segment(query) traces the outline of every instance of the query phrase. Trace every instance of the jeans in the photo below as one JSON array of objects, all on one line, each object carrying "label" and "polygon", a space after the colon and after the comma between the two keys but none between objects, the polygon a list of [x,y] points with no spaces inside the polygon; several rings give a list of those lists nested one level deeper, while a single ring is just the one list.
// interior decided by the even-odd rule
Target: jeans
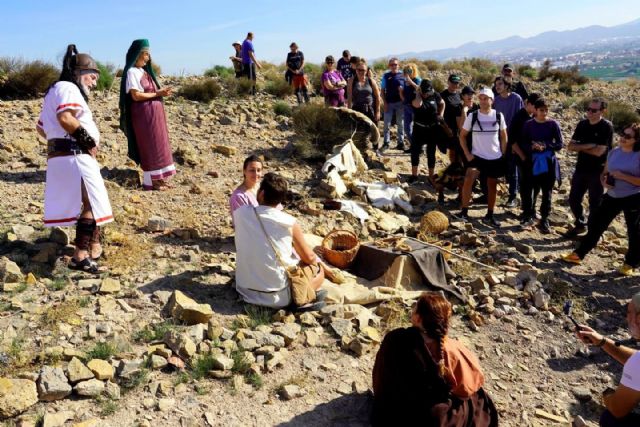
[{"label": "jeans", "polygon": [[404,134],[409,141],[412,141],[412,133],[413,113],[413,107],[409,104],[404,104]]},{"label": "jeans", "polygon": [[[571,186],[569,197],[569,202],[571,210],[575,218],[575,225],[579,225],[584,226],[592,223],[593,215],[599,205],[604,190],[600,178],[600,171],[590,171],[584,172],[580,171],[576,171],[572,177]],[[589,199],[589,215],[588,222],[586,222],[583,213],[582,200],[588,189]]]},{"label": "jeans", "polygon": [[398,145],[404,144],[404,131],[403,122],[404,106],[402,102],[396,102],[387,104],[387,111],[384,112],[384,139],[383,143],[388,146],[390,142],[390,127],[393,115],[395,114],[396,119],[398,140]]},{"label": "jeans", "polygon": [[598,206],[592,216],[592,220],[589,224],[588,232],[580,242],[575,252],[583,259],[597,244],[602,234],[606,231],[610,224],[620,212],[624,213],[625,220],[627,228],[628,242],[628,249],[625,258],[625,263],[634,268],[640,266],[640,193],[629,196],[620,198],[611,197],[607,194],[603,195]]},{"label": "jeans", "polygon": [[519,186],[521,202],[522,216],[524,218],[532,218],[535,212],[534,203],[535,198],[533,196],[534,188],[533,166],[530,159],[521,160],[518,156],[516,160],[517,160],[519,168]]},{"label": "jeans", "polygon": [[508,149],[506,154],[507,168],[506,178],[508,185],[509,200],[515,198],[518,191],[518,169],[516,159],[517,155],[513,153]]}]

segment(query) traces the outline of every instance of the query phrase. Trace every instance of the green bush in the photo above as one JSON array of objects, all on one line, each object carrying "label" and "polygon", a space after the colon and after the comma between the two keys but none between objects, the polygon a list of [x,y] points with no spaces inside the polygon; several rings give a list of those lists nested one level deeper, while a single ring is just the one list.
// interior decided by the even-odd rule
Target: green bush
[{"label": "green bush", "polygon": [[277,76],[277,79],[269,79],[265,84],[265,90],[266,92],[279,98],[285,98],[293,93],[292,86],[285,80],[283,76]]},{"label": "green bush", "polygon": [[487,72],[475,72],[471,74],[471,83],[470,83],[473,87],[477,87],[478,85],[482,85],[490,87],[493,85],[496,75],[495,73]]},{"label": "green bush", "polygon": [[442,80],[438,78],[434,78],[430,81],[432,81],[432,84],[435,91],[439,93],[443,91],[446,87],[446,86]]},{"label": "green bush", "polygon": [[97,62],[98,68],[100,72],[99,78],[97,84],[97,90],[103,91],[108,90],[112,87],[114,79],[114,72],[115,66],[111,64],[104,64],[100,62]]},{"label": "green bush", "polygon": [[217,76],[221,78],[235,77],[235,70],[231,67],[227,67],[219,65],[215,65],[214,67],[209,69],[205,70],[204,75],[206,77],[213,77]]},{"label": "green bush", "polygon": [[293,112],[293,127],[297,137],[293,144],[297,156],[303,159],[310,160],[323,159],[325,154],[329,152],[335,144],[342,143],[351,137],[351,130],[349,126],[345,125],[335,111],[320,104],[313,104],[309,103],[302,106]]},{"label": "green bush", "polygon": [[578,85],[583,85],[589,81],[588,77],[581,75],[577,66],[572,67],[568,69],[551,69],[552,62],[550,60],[546,60],[538,72],[538,81],[544,81],[550,79],[553,81],[558,82],[558,90],[563,93],[570,95],[573,90],[573,86]]},{"label": "green bush", "polygon": [[45,92],[48,87],[58,79],[60,72],[56,67],[51,64],[38,60],[27,62],[11,58],[2,58],[0,61],[0,69],[4,75],[4,81],[0,87],[0,97],[15,98],[31,98],[40,96]]},{"label": "green bush", "polygon": [[634,123],[640,123],[640,116],[633,106],[620,102],[613,101],[609,103],[604,116],[612,122],[616,131],[621,132],[630,125]]},{"label": "green bush", "polygon": [[[245,77],[238,78],[232,77],[228,77],[223,80],[223,84],[227,91],[227,95],[231,97],[242,96],[249,95],[254,82]],[[258,86],[255,87],[258,89]]]},{"label": "green bush", "polygon": [[426,67],[428,71],[437,71],[442,69],[442,64],[439,62],[435,60],[431,59],[428,59],[421,62]]},{"label": "green bush", "polygon": [[379,60],[374,62],[371,66],[371,68],[375,71],[379,73],[384,73],[388,68],[388,61],[384,60]]},{"label": "green bush", "polygon": [[180,89],[179,95],[190,100],[208,103],[213,99],[219,96],[221,91],[221,87],[219,83],[213,79],[207,78],[205,80],[185,85]]},{"label": "green bush", "polygon": [[274,104],[273,108],[274,112],[276,115],[287,116],[291,116],[292,112],[292,108],[291,108],[290,104],[284,101],[278,101]]},{"label": "green bush", "polygon": [[534,68],[528,65],[521,65],[517,66],[517,71],[518,75],[532,79],[538,78],[537,77],[537,70]]}]

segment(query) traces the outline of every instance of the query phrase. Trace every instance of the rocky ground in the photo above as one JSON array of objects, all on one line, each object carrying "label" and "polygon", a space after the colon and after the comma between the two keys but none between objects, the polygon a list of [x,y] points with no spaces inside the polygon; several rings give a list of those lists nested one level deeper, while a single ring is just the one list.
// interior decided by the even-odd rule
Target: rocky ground
[{"label": "rocky ground", "polygon": [[[392,233],[415,235],[423,213],[437,209],[433,189],[424,183],[407,188],[414,210],[409,216],[400,211],[387,213],[371,208],[372,219],[363,225],[346,213],[331,211],[316,212],[308,206],[323,199],[318,163],[306,163],[292,157],[293,132],[289,118],[273,114],[273,98],[260,94],[254,99],[220,98],[207,105],[174,97],[166,102],[171,140],[179,170],[172,191],[142,192],[136,167],[126,157],[126,140],[118,128],[117,94],[113,92],[95,94],[90,102],[103,137],[99,156],[117,222],[105,227],[105,264],[111,271],[96,278],[67,271],[60,258],[70,254],[69,230],[42,228],[42,200],[46,167],[45,144],[34,132],[41,101],[0,101],[0,210],[2,241],[0,248],[0,416],[5,425],[85,426],[318,425],[366,425],[371,399],[371,373],[377,345],[387,330],[407,324],[410,298],[392,297],[376,304],[332,304],[320,312],[299,316],[244,307],[233,289],[235,254],[227,198],[240,181],[243,157],[254,152],[263,155],[268,169],[287,177],[298,200],[286,208],[301,220],[303,228],[323,237],[334,228],[351,228],[364,240]],[[566,299],[573,298],[576,317],[615,337],[624,337],[624,303],[640,286],[639,277],[621,278],[614,273],[626,248],[626,229],[620,218],[612,225],[605,238],[582,266],[570,268],[556,259],[573,245],[559,236],[569,223],[568,183],[575,157],[561,154],[565,180],[554,196],[553,235],[519,229],[514,210],[498,209],[504,227],[495,231],[474,220],[470,225],[454,222],[441,238],[452,243],[454,251],[496,267],[486,270],[452,257],[455,282],[473,295],[469,305],[457,305],[452,334],[479,354],[486,377],[486,387],[495,400],[505,426],[567,425],[575,419],[578,425],[597,425],[601,390],[618,382],[621,369],[603,353],[586,349],[576,341],[560,308]],[[553,101],[552,116],[559,121],[567,141],[581,114],[576,108],[581,98],[604,92],[610,99],[639,105],[638,95],[625,85],[592,82],[570,98],[556,92],[554,85],[530,83]],[[409,156],[392,150],[361,178],[367,182],[382,179],[384,170],[399,174],[401,182],[409,171]],[[472,217],[484,215],[484,206],[471,209]],[[443,211],[456,208],[450,202]]]}]

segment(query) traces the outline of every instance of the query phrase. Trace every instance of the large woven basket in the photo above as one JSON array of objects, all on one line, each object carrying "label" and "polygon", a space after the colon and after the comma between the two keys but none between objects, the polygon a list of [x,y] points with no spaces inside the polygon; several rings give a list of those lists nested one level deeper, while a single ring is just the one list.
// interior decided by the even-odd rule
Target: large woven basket
[{"label": "large woven basket", "polygon": [[422,218],[420,224],[420,233],[427,235],[429,234],[433,235],[437,235],[441,233],[447,229],[449,225],[449,221],[447,216],[441,212],[436,210],[426,213]]},{"label": "large woven basket", "polygon": [[327,235],[322,241],[323,255],[325,260],[334,266],[343,269],[348,268],[355,258],[360,246],[357,236],[353,232],[346,230],[334,230]]}]

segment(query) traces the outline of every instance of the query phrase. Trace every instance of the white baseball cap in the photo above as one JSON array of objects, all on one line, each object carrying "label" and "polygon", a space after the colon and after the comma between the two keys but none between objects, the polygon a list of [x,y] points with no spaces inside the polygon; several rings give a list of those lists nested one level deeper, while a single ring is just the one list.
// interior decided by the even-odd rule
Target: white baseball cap
[{"label": "white baseball cap", "polygon": [[489,88],[484,88],[480,90],[477,92],[478,96],[483,95],[485,95],[489,97],[493,100],[494,99],[494,95],[493,91]]},{"label": "white baseball cap", "polygon": [[236,42],[232,43],[232,46],[237,44],[238,45],[242,46],[242,43],[239,41],[234,41]]}]

